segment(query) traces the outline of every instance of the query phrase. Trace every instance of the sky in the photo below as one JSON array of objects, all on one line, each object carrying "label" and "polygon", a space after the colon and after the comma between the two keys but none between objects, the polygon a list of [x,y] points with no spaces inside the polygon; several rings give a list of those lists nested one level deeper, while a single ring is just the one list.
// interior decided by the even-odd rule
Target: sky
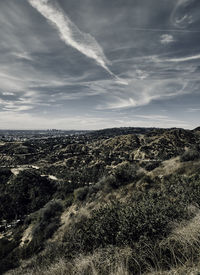
[{"label": "sky", "polygon": [[200,0],[5,0],[0,0],[0,129],[97,129],[116,127],[160,127],[164,128],[177,127],[192,129],[200,125],[199,121],[200,115]]}]

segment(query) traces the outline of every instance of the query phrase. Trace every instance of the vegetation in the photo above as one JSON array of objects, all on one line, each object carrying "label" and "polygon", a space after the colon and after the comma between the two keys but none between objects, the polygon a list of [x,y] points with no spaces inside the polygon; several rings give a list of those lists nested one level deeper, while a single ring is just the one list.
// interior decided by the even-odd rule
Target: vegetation
[{"label": "vegetation", "polygon": [[180,129],[123,129],[109,129],[78,136],[61,137],[8,143],[4,142],[0,147],[2,154],[2,166],[0,174],[0,274],[65,274],[74,275],[80,274],[87,275],[142,274],[147,275],[193,274],[197,275],[200,265],[199,259],[200,251],[200,228],[199,224],[200,212],[200,162],[199,151],[200,137],[198,131],[188,131]]},{"label": "vegetation", "polygon": [[37,172],[29,170],[30,171],[22,171],[15,177],[10,179],[9,184],[1,185],[0,200],[1,204],[0,205],[0,216],[8,221],[20,218],[41,208],[44,204],[50,200],[53,193],[55,192],[56,188],[54,183],[46,179],[41,177]]},{"label": "vegetation", "polygon": [[193,149],[192,149],[185,151],[181,156],[181,158],[180,156],[181,161],[192,161],[196,160],[200,158],[200,154],[198,150],[196,149],[197,150]]}]

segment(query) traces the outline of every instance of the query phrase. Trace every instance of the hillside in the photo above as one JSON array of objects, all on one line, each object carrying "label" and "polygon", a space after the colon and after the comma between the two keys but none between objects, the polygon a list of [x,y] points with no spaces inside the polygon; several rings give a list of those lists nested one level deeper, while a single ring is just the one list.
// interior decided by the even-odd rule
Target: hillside
[{"label": "hillside", "polygon": [[155,275],[189,274],[198,275],[200,270],[200,224],[200,132],[199,128],[192,130],[177,129],[135,128],[116,128],[67,135],[65,134],[45,137],[34,133],[34,137],[24,139],[24,132],[23,139],[13,140],[2,137],[0,141],[0,274],[46,274],[72,274],[95,275],[134,274]]}]

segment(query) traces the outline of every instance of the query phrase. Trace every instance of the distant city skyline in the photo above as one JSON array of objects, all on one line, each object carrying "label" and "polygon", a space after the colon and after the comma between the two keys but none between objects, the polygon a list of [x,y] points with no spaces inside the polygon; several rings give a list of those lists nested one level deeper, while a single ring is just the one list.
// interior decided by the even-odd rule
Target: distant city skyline
[{"label": "distant city skyline", "polygon": [[25,0],[7,0],[0,3],[0,129],[34,129],[93,130],[117,127],[157,127],[164,128],[177,127],[192,129],[199,126],[200,108],[200,47],[199,43],[200,27],[200,1],[196,0]]}]

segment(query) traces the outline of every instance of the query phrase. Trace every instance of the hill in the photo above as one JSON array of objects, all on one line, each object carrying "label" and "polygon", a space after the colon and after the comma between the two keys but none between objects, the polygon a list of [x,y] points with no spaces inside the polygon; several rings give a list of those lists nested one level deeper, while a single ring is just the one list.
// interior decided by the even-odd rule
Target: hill
[{"label": "hill", "polygon": [[5,135],[0,141],[0,268],[1,274],[88,274],[152,274],[192,274],[197,275],[200,268],[199,256],[200,250],[200,228],[199,224],[200,202],[200,136],[198,128],[192,131],[181,129],[131,128],[115,128],[96,131],[82,132],[77,135],[60,135],[44,137],[35,137],[19,140],[6,140]]}]

